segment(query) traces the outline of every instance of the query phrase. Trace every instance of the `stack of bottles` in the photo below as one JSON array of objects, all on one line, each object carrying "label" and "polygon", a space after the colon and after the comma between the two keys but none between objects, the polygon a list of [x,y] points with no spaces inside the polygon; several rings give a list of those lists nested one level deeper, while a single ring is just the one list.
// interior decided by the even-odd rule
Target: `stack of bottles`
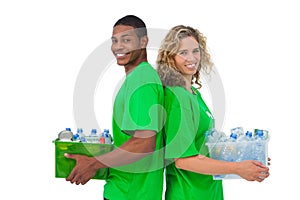
[{"label": "stack of bottles", "polygon": [[84,133],[84,132],[82,128],[78,128],[76,133],[74,135],[73,132],[71,130],[71,128],[66,128],[65,130],[61,131],[58,135],[58,139],[59,141],[68,142],[74,142],[91,143],[110,144],[114,143],[111,135],[109,132],[109,129],[104,129],[104,131],[99,133],[97,130],[98,129],[91,129],[91,130],[88,134]]},{"label": "stack of bottles", "polygon": [[[237,127],[230,130],[230,134],[229,136],[224,133],[215,129],[212,129],[206,132],[206,144],[209,151],[210,157],[214,159],[227,161],[232,162],[237,162],[245,160],[255,160],[261,162],[265,165],[267,164],[268,155],[267,154],[267,146],[269,139],[269,135],[267,130],[259,129],[254,129],[254,131],[246,131],[245,133],[242,127]],[[229,178],[241,178],[237,175],[227,174],[223,175],[215,175],[214,178],[215,180]]]}]

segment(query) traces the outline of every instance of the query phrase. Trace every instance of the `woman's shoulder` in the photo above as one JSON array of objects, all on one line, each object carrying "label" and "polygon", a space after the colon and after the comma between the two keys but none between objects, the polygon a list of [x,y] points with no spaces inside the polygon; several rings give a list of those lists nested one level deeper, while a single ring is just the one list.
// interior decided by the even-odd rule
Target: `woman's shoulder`
[{"label": "woman's shoulder", "polygon": [[185,105],[190,104],[187,102],[190,102],[190,96],[185,88],[178,86],[172,86],[170,87],[164,87],[164,92],[165,102],[168,104],[172,104],[173,106],[180,105]]}]

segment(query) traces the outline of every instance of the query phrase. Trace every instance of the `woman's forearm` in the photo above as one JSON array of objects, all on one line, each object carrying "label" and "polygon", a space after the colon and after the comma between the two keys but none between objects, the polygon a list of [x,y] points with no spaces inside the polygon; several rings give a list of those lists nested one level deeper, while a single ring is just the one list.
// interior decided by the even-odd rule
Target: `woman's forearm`
[{"label": "woman's forearm", "polygon": [[202,174],[214,175],[221,174],[237,174],[238,172],[239,164],[236,162],[228,162],[216,160],[201,155],[197,155],[197,156],[175,159],[175,164],[177,168],[186,170]]}]

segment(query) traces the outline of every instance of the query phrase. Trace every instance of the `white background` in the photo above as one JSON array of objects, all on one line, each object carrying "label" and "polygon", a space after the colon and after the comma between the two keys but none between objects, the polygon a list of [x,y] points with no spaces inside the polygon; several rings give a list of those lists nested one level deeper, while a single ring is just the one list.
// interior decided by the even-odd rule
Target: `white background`
[{"label": "white background", "polygon": [[[56,138],[59,131],[67,127],[76,128],[73,116],[73,94],[75,82],[83,63],[92,51],[111,36],[112,26],[116,20],[128,14],[134,14],[142,18],[149,28],[169,29],[173,26],[180,24],[189,25],[199,29],[208,39],[207,43],[218,71],[222,79],[226,97],[226,118],[223,125],[224,131],[236,126],[242,126],[246,129],[261,128],[269,130],[271,137],[269,145],[269,154],[272,159],[270,170],[271,176],[262,183],[250,182],[242,180],[224,180],[224,191],[226,200],[271,199],[277,198],[294,199],[298,194],[298,188],[292,181],[299,180],[300,176],[296,163],[298,158],[299,121],[299,98],[297,94],[299,83],[299,59],[300,33],[298,20],[300,16],[297,1],[259,0],[240,1],[236,0],[214,1],[139,1],[15,1],[0,2],[0,73],[1,101],[0,108],[2,141],[0,146],[1,150],[1,199],[88,199],[92,200],[101,199],[104,182],[93,180],[82,186],[73,185],[62,179],[54,179],[54,145],[51,141]],[[100,124],[106,127],[110,126],[111,105],[112,97],[96,91],[95,102],[99,99],[107,99],[106,110],[101,110],[101,106],[95,103],[95,110]],[[108,82],[105,86],[107,92],[114,90],[116,83],[123,74],[123,69],[116,66],[116,73],[106,80],[118,80]],[[203,87],[203,93],[210,106],[210,95]]]}]

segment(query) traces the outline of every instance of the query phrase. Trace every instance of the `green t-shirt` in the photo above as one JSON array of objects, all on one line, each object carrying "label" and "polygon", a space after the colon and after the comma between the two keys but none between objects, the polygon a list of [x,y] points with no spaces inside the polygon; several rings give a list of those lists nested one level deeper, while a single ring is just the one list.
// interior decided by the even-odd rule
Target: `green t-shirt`
[{"label": "green t-shirt", "polygon": [[153,130],[157,132],[156,139],[156,150],[153,155],[145,157],[140,160],[130,164],[123,166],[109,169],[109,175],[104,188],[104,197],[110,200],[162,200],[163,178],[163,165],[164,163],[162,131],[163,117],[163,88],[159,76],[153,67],[148,62],[142,62],[130,73],[126,77],[115,99],[113,111],[113,130],[114,144],[117,148],[130,139],[135,130]]},{"label": "green t-shirt", "polygon": [[174,161],[174,158],[181,158],[198,155],[199,154],[209,156],[207,147],[205,145],[205,131],[213,127],[214,125],[214,121],[211,113],[203,100],[199,91],[192,87],[195,94],[192,94],[182,87],[177,86],[173,87],[165,87],[165,107],[167,114],[166,123],[164,127],[164,133],[166,140],[166,148],[165,152],[166,164],[166,189],[165,200],[223,200],[222,180],[214,181],[211,175],[200,174],[176,168]]}]

